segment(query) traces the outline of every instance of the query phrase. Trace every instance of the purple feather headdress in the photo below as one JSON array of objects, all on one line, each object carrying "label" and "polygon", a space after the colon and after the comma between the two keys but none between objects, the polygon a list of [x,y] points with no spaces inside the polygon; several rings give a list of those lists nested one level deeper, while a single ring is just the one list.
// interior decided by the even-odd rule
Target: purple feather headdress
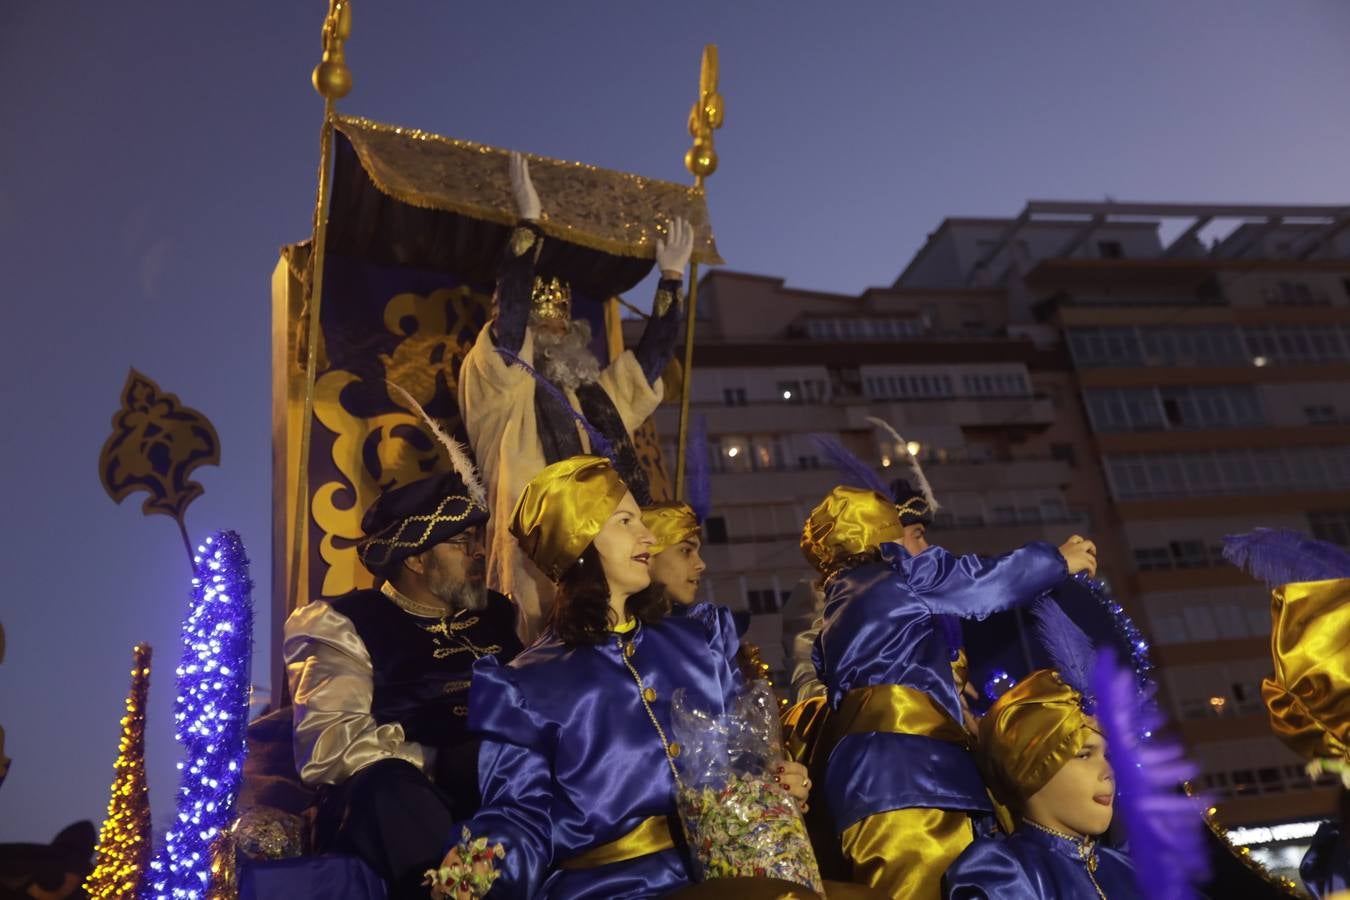
[{"label": "purple feather headdress", "polygon": [[1284,529],[1258,528],[1249,533],[1224,536],[1224,558],[1267,584],[1271,589],[1294,582],[1316,581],[1350,577],[1350,553],[1332,544],[1314,539],[1295,531]]},{"label": "purple feather headdress", "polygon": [[688,504],[693,511],[697,521],[701,526],[709,515],[711,506],[711,497],[706,416],[698,415],[691,421],[686,441],[685,469]]},{"label": "purple feather headdress", "polygon": [[518,354],[503,347],[498,347],[497,351],[509,364],[521,367],[560,404],[585,431],[589,439],[592,453],[608,458],[615,468],[619,468],[616,454],[612,445],[588,420],[574,409],[564,393],[525,361]]},{"label": "purple feather headdress", "polygon": [[1038,601],[1032,611],[1036,637],[1063,681],[1082,695],[1084,709],[1091,715],[1093,702],[1092,672],[1097,652],[1091,640],[1052,599],[1045,597]]},{"label": "purple feather headdress", "polygon": [[1209,878],[1209,864],[1205,841],[1204,809],[1210,803],[1206,798],[1186,796],[1180,785],[1198,776],[1198,768],[1184,756],[1182,745],[1174,738],[1158,734],[1165,721],[1153,701],[1138,690],[1134,671],[1120,664],[1114,649],[1107,645],[1098,652],[1091,679],[1093,693],[1097,699],[1097,720],[1101,727],[1113,768],[1117,790],[1117,811],[1136,865],[1134,871],[1140,894],[1157,900],[1187,900],[1195,895],[1193,887]]},{"label": "purple feather headdress", "polygon": [[836,468],[843,478],[842,483],[848,486],[877,492],[885,497],[892,497],[889,486],[874,469],[851,452],[833,435],[821,433],[812,433],[810,437],[830,464]]}]

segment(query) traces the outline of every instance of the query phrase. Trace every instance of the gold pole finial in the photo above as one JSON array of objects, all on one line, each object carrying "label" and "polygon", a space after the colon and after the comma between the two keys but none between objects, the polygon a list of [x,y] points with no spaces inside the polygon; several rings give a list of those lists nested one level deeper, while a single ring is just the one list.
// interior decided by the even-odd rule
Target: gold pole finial
[{"label": "gold pole finial", "polygon": [[316,66],[312,74],[312,82],[317,92],[328,100],[340,99],[350,92],[352,85],[351,74],[345,62],[344,44],[350,33],[351,20],[350,3],[346,0],[329,0],[329,10],[322,30],[323,54],[321,63]]},{"label": "gold pole finial", "polygon": [[[714,147],[714,131],[722,126],[724,113],[723,99],[718,90],[719,64],[717,46],[710,44],[704,46],[700,71],[699,95],[691,110],[688,130],[695,141],[684,157],[686,166],[695,177],[695,185],[701,189],[706,177],[716,172],[718,160]],[[675,499],[685,499],[687,445],[698,288],[698,263],[691,262],[690,267],[678,430]]]},{"label": "gold pole finial", "polygon": [[710,44],[704,47],[701,64],[699,96],[691,110],[689,118],[689,130],[694,142],[685,156],[686,167],[695,176],[697,184],[701,186],[704,178],[716,172],[718,160],[714,147],[714,130],[720,128],[723,122],[723,99],[718,90],[719,64],[717,46]]}]

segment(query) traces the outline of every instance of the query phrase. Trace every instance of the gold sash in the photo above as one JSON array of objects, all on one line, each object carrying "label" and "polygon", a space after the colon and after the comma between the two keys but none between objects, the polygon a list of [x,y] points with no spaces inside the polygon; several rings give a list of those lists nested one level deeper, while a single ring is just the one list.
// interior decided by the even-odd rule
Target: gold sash
[{"label": "gold sash", "polygon": [[561,863],[563,869],[585,869],[633,859],[675,847],[669,819],[663,816],[654,816],[645,820],[630,832],[611,842],[591,848]]}]

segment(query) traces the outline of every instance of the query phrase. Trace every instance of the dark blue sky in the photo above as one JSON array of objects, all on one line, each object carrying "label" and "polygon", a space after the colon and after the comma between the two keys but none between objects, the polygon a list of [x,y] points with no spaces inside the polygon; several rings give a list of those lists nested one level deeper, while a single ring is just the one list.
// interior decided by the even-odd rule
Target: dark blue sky
[{"label": "dark blue sky", "polygon": [[[728,122],[716,140],[723,165],[708,186],[720,248],[732,268],[785,276],[792,285],[849,292],[890,281],[944,215],[1014,215],[1027,198],[1345,203],[1350,200],[1350,7],[1342,2],[1064,2],[929,4],[888,2],[473,3],[444,0],[357,0],[348,57],[357,84],[342,111],[480,141],[679,181],[701,45],[720,43]],[[44,840],[75,818],[101,819],[107,798],[133,642],[148,639],[159,653],[152,688],[149,763],[157,823],[170,812],[177,755],[171,735],[172,675],[189,574],[172,521],[140,516],[138,498],[116,508],[99,487],[96,461],[129,366],[135,366],[214,420],[223,444],[222,466],[198,473],[208,492],[188,514],[195,538],[220,527],[240,530],[254,558],[260,621],[267,618],[270,548],[269,276],[281,245],[309,235],[321,104],[307,82],[319,51],[323,1],[69,3],[8,0],[0,5],[0,249],[7,345],[0,359],[6,516],[1,614],[9,649],[0,673],[0,717],[14,765],[0,793],[0,840]],[[270,647],[264,629],[257,634],[256,672],[265,680]]]}]

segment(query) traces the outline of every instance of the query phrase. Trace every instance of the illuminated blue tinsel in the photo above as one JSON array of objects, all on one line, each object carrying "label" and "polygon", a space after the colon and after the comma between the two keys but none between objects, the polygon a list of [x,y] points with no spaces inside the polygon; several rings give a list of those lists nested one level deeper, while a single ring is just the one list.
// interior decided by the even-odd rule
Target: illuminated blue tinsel
[{"label": "illuminated blue tinsel", "polygon": [[183,652],[176,674],[175,733],[185,752],[174,823],[165,838],[165,844],[152,862],[144,897],[159,900],[201,900],[209,887],[212,842],[231,821],[242,777],[248,709],[253,616],[248,563],[239,535],[225,530],[208,539],[196,552],[191,604],[182,630]]},{"label": "illuminated blue tinsel", "polygon": [[1131,661],[1136,680],[1136,690],[1151,697],[1156,690],[1151,673],[1155,667],[1151,661],[1149,644],[1142,633],[1121,605],[1114,600],[1104,582],[1088,576],[1086,572],[1079,572],[1072,577],[1085,587],[1094,598],[1110,614],[1113,626],[1119,638],[1130,649]]}]

